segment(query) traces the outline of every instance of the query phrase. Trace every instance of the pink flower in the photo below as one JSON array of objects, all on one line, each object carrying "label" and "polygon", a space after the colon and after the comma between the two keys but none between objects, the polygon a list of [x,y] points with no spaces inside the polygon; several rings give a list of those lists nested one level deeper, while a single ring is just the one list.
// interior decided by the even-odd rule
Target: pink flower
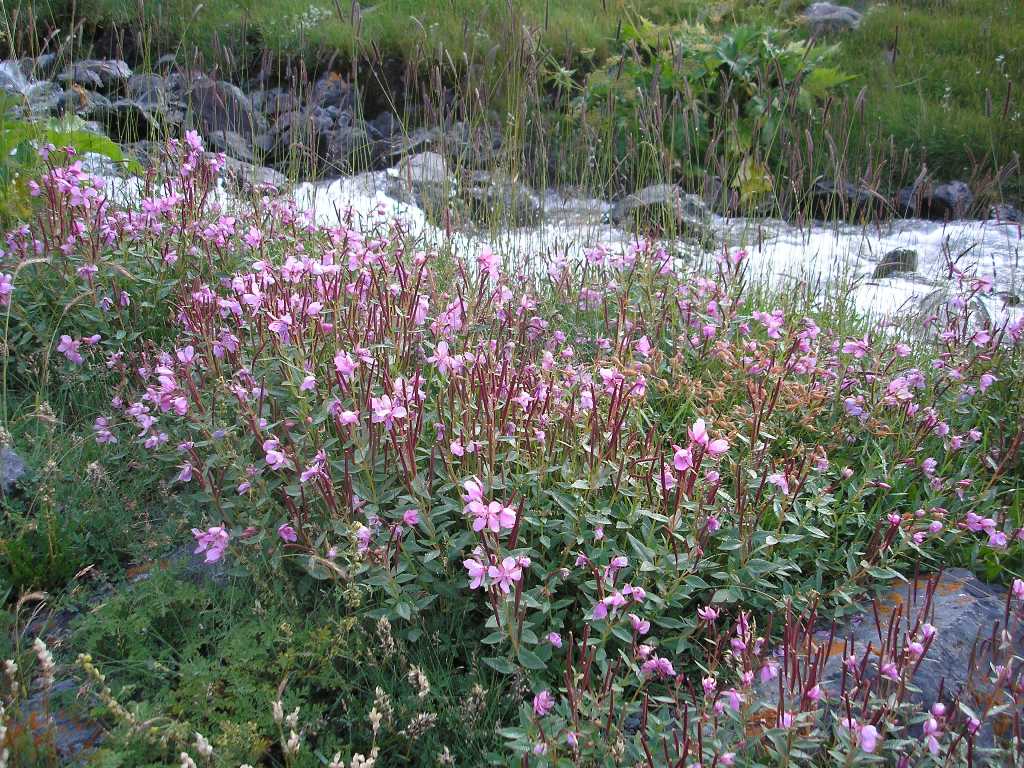
[{"label": "pink flower", "polygon": [[469,588],[474,590],[482,586],[485,581],[487,573],[487,568],[478,560],[474,558],[470,558],[463,561],[463,564],[467,571],[470,581]]},{"label": "pink flower", "polygon": [[650,627],[650,622],[641,618],[637,614],[630,613],[628,615],[633,629],[638,635],[642,636],[648,634]]},{"label": "pink flower", "polygon": [[511,529],[515,524],[516,517],[515,510],[496,501],[493,501],[486,505],[480,502],[472,502],[467,508],[474,515],[473,530],[477,532],[487,529],[494,533],[498,533],[502,529]]},{"label": "pink flower", "polygon": [[69,361],[76,365],[80,365],[84,362],[84,358],[78,351],[81,344],[81,340],[73,340],[69,335],[61,335],[59,343],[57,347],[57,351],[62,353]]},{"label": "pink flower", "polygon": [[272,469],[277,470],[287,468],[289,464],[287,457],[281,449],[278,440],[274,439],[269,439],[263,442],[263,447],[267,463]]},{"label": "pink flower", "polygon": [[520,564],[516,558],[510,557],[506,557],[497,565],[488,566],[488,577],[494,580],[503,593],[508,594],[514,582],[520,581],[522,576],[522,570]]},{"label": "pink flower", "polygon": [[646,358],[651,354],[652,347],[647,336],[645,335],[640,338],[635,344],[635,348],[638,354]]},{"label": "pink flower", "polygon": [[378,398],[372,398],[371,403],[373,411],[372,420],[373,423],[384,423],[386,428],[390,429],[394,421],[402,419],[407,416],[407,410],[400,404],[387,395],[384,395]]},{"label": "pink flower", "polygon": [[205,562],[210,563],[216,562],[222,557],[230,539],[230,533],[222,526],[209,527],[206,531],[193,527],[192,532],[198,545],[193,554],[206,553]]},{"label": "pink flower", "polygon": [[544,690],[534,696],[533,703],[533,711],[539,717],[545,717],[555,705],[555,700],[549,690]]},{"label": "pink flower", "polygon": [[419,524],[420,520],[418,510],[414,509],[408,509],[403,514],[403,522],[410,527],[414,527]]},{"label": "pink flower", "polygon": [[659,679],[666,679],[675,676],[675,671],[673,666],[669,660],[665,658],[657,656],[652,656],[641,666],[641,674],[646,677],[656,677]]},{"label": "pink flower", "polygon": [[557,648],[561,648],[563,644],[562,638],[558,633],[554,632],[550,632],[547,636],[547,640],[553,647]]},{"label": "pink flower", "polygon": [[673,465],[678,472],[685,472],[693,467],[693,460],[692,453],[689,448],[682,448],[676,445],[673,460]]},{"label": "pink flower", "polygon": [[278,336],[284,344],[288,344],[290,337],[290,332],[292,324],[292,318],[290,314],[285,313],[277,317],[273,317],[267,327]]},{"label": "pink flower", "polygon": [[283,523],[277,530],[277,532],[282,541],[289,543],[293,543],[297,541],[297,534],[294,528],[289,523]]},{"label": "pink flower", "polygon": [[873,753],[877,747],[878,735],[877,729],[872,725],[865,725],[860,728],[858,735],[858,742],[861,749],[867,753]]},{"label": "pink flower", "polygon": [[866,334],[863,339],[855,339],[845,342],[842,347],[842,351],[847,354],[851,354],[856,359],[860,359],[864,357],[870,349],[870,345]]},{"label": "pink flower", "polygon": [[13,275],[6,273],[0,273],[0,306],[7,306],[10,304],[11,296],[13,293]]},{"label": "pink flower", "polygon": [[720,614],[716,609],[709,605],[697,609],[697,613],[700,619],[710,625],[714,624]]},{"label": "pink flower", "polygon": [[353,359],[347,352],[339,351],[334,355],[334,364],[337,372],[343,381],[347,381],[351,379],[359,363]]}]

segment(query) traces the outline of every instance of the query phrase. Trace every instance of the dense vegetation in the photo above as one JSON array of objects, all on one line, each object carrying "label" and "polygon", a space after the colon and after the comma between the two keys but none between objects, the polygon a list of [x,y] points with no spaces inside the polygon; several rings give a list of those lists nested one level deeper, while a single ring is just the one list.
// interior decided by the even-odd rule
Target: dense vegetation
[{"label": "dense vegetation", "polygon": [[[959,563],[1009,583],[1020,570],[1023,321],[995,326],[977,306],[991,284],[958,272],[955,292],[936,310],[926,337],[865,325],[836,293],[773,293],[747,283],[744,252],[725,252],[693,272],[654,240],[511,268],[489,249],[462,255],[422,248],[386,219],[318,227],[288,201],[259,198],[224,211],[210,201],[220,157],[204,155],[198,135],[168,146],[171,175],[143,187],[138,205],[115,206],[70,152],[43,147],[44,175],[29,184],[35,215],[4,241],[5,441],[33,448],[30,472],[6,500],[3,567],[13,595],[64,585],[71,609],[124,564],[179,551],[93,608],[76,625],[66,650],[112,732],[93,757],[99,765],[364,765],[497,763],[757,765],[817,754],[852,765],[884,760],[1005,762],[1016,746],[974,744],[980,722],[1018,705],[1019,689],[996,669],[986,711],[950,704],[920,738],[906,688],[931,637],[926,613],[881,645],[881,677],[864,666],[839,691],[816,684],[811,659],[797,663],[818,615],[842,611],[902,572]],[[15,605],[7,706],[15,765],[47,764],[48,740],[13,728],[40,672],[44,707],[56,706],[54,661],[44,643],[29,647],[23,623],[38,594]],[[827,727],[827,702],[855,708],[844,730]],[[781,667],[772,650],[781,642],[791,660]],[[1015,633],[1019,606],[1006,606]]]}]

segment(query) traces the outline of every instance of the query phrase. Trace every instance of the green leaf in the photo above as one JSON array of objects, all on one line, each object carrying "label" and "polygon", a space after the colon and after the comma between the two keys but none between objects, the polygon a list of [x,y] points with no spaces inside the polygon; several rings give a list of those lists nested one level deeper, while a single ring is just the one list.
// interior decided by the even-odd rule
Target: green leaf
[{"label": "green leaf", "polygon": [[514,673],[515,669],[514,665],[505,657],[485,657],[483,660],[485,664],[498,672],[502,674],[509,675]]},{"label": "green leaf", "polygon": [[533,670],[540,670],[545,669],[546,665],[533,651],[521,645],[518,655],[518,660],[525,668]]}]

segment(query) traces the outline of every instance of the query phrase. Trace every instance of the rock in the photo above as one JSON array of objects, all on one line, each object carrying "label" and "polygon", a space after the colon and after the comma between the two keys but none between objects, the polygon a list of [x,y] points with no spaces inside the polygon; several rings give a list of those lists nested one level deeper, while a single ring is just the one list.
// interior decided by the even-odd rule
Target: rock
[{"label": "rock", "polygon": [[374,141],[391,141],[396,135],[402,133],[402,127],[401,123],[395,115],[390,111],[381,113],[371,120],[366,123],[366,128],[369,135]]},{"label": "rock", "polygon": [[145,108],[154,109],[159,109],[167,105],[169,98],[169,92],[166,78],[161,75],[150,73],[132,75],[128,80],[126,87],[126,92],[129,98]]},{"label": "rock", "polygon": [[94,110],[97,119],[103,124],[105,131],[110,138],[119,143],[123,143],[156,138],[161,135],[161,126],[155,117],[146,109],[138,103],[128,99],[120,99]]},{"label": "rock", "polygon": [[260,106],[268,116],[275,120],[281,115],[293,111],[298,110],[301,106],[297,98],[292,94],[279,89],[273,89],[264,93],[261,106]]},{"label": "rock", "polygon": [[4,494],[8,494],[13,490],[15,483],[23,477],[26,470],[26,466],[22,458],[10,446],[2,446],[0,449],[0,491]]},{"label": "rock", "polygon": [[381,140],[376,147],[377,152],[383,162],[388,163],[398,158],[425,151],[440,143],[444,136],[444,132],[439,128],[419,128],[406,135],[400,132],[393,135],[391,139]]},{"label": "rock", "polygon": [[165,144],[161,141],[149,140],[140,140],[125,144],[122,149],[125,156],[136,161],[146,170],[158,168],[164,159]]},{"label": "rock", "polygon": [[706,229],[709,213],[706,206],[699,196],[685,193],[679,186],[667,184],[661,184],[647,187],[615,203],[609,214],[612,223],[620,227],[633,230],[652,229],[661,232],[702,232]]},{"label": "rock", "polygon": [[[869,642],[874,649],[882,648],[891,620],[896,624],[901,637],[915,626],[917,621],[930,623],[937,630],[913,677],[913,685],[917,690],[909,689],[909,699],[926,708],[940,700],[948,705],[957,698],[976,711],[985,711],[984,696],[989,687],[987,676],[990,664],[1007,663],[1004,654],[1020,654],[1024,649],[1024,634],[1018,625],[1013,632],[1014,640],[1007,649],[993,649],[989,641],[997,629],[1002,630],[1006,606],[1006,590],[982,582],[965,569],[950,569],[939,577],[919,578],[909,585],[899,584],[878,602],[881,632],[870,609],[836,633],[827,650],[823,673],[819,677],[823,687],[833,700],[838,696],[843,670],[844,645],[851,639],[857,653],[863,655]],[[979,741],[991,744],[993,737],[989,722],[979,735]],[[816,633],[816,640],[827,639],[829,633]]]},{"label": "rock", "polygon": [[23,94],[29,85],[29,79],[24,72],[19,61],[12,59],[0,61],[0,90],[10,93],[17,94]]},{"label": "rock", "polygon": [[322,107],[334,106],[340,110],[350,110],[353,103],[352,88],[338,73],[331,73],[317,80],[314,86],[310,101],[312,105]]},{"label": "rock", "polygon": [[461,187],[458,194],[466,203],[470,217],[478,224],[488,225],[497,222],[505,226],[515,227],[532,225],[538,222],[542,213],[542,207],[530,188],[515,180],[501,175],[479,172],[472,175],[468,184]]},{"label": "rock", "polygon": [[343,120],[336,128],[329,132],[328,140],[323,159],[325,164],[322,173],[333,176],[351,172],[353,162],[361,156],[369,156],[371,143],[366,130],[362,127],[349,124],[347,120]]},{"label": "rock", "polygon": [[111,109],[112,103],[105,95],[86,90],[77,85],[73,85],[62,95],[62,107],[65,112],[69,112],[84,118],[91,118],[100,119],[100,115]]},{"label": "rock", "polygon": [[852,30],[858,27],[862,18],[862,14],[852,8],[827,2],[817,2],[810,5],[806,10],[804,16],[813,37],[820,37]]},{"label": "rock", "polygon": [[932,220],[945,221],[966,218],[975,199],[968,185],[961,181],[950,181],[933,187],[924,184],[899,190],[896,199],[896,207],[899,214],[906,217],[918,216]]},{"label": "rock", "polygon": [[812,215],[814,219],[827,221],[834,220],[860,221],[882,212],[882,204],[879,198],[868,188],[847,182],[837,182],[830,180],[818,180],[812,188],[811,195]]},{"label": "rock", "polygon": [[288,181],[284,174],[269,168],[241,161],[231,157],[227,157],[221,174],[227,183],[246,193],[261,192],[271,189],[282,189],[287,186]]},{"label": "rock", "polygon": [[1024,212],[1009,204],[996,204],[991,207],[989,214],[989,219],[997,221],[1001,223],[1024,223]]},{"label": "rock", "polygon": [[83,87],[97,89],[108,89],[119,84],[127,82],[133,73],[127,63],[121,60],[84,60],[73,65],[58,77],[60,81],[79,85]]},{"label": "rock", "polygon": [[459,122],[444,136],[446,143],[452,146],[452,153],[458,160],[460,165],[473,169],[484,170],[495,167],[503,145],[503,133],[499,127],[488,124],[473,126],[464,122]]},{"label": "rock", "polygon": [[255,162],[252,148],[248,141],[239,134],[233,131],[213,131],[207,136],[210,146],[219,152],[223,152],[229,156],[247,163]]},{"label": "rock", "polygon": [[873,271],[873,279],[881,279],[889,277],[896,273],[916,272],[918,265],[918,252],[912,249],[901,248],[887,252]]},{"label": "rock", "polygon": [[396,174],[401,181],[405,183],[417,184],[430,183],[435,184],[448,182],[449,178],[446,161],[440,154],[433,152],[424,152],[404,158],[397,167]]},{"label": "rock", "polygon": [[236,85],[223,81],[217,81],[207,77],[203,77],[192,84],[187,93],[187,100],[196,117],[205,136],[215,131],[233,131],[242,136],[254,136],[262,132],[265,127],[262,116],[254,111],[248,98]]}]

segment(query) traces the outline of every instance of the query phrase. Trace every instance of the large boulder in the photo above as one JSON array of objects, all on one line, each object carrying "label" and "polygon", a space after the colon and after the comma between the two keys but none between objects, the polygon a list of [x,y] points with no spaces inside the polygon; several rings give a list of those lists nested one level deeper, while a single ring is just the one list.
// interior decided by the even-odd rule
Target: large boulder
[{"label": "large boulder", "polygon": [[918,254],[916,250],[905,248],[900,248],[889,251],[876,266],[873,273],[873,279],[883,279],[899,273],[907,273],[916,272],[918,265]]},{"label": "large boulder", "polygon": [[518,227],[536,224],[542,215],[542,207],[530,187],[502,174],[493,174],[486,172],[477,172],[469,176],[468,181],[459,188],[458,195],[465,202],[470,218],[478,224],[487,225],[497,223],[503,226]]},{"label": "large boulder", "polygon": [[132,75],[128,80],[126,86],[127,97],[143,107],[151,109],[160,109],[166,106],[170,99],[167,79],[159,74],[150,73]]},{"label": "large boulder", "polygon": [[155,116],[135,101],[128,99],[119,99],[95,109],[92,115],[102,124],[107,135],[116,142],[125,143],[158,138],[161,134],[161,125]]},{"label": "large boulder", "polygon": [[236,85],[223,81],[218,81],[208,77],[202,77],[192,83],[186,94],[187,101],[196,118],[205,136],[215,131],[232,131],[242,136],[251,137],[260,134],[265,127],[263,117],[254,110],[248,98]]},{"label": "large boulder", "polygon": [[812,216],[817,220],[833,220],[862,221],[881,213],[884,206],[880,198],[865,186],[857,186],[849,182],[838,182],[831,180],[819,180],[814,184],[811,194],[811,202]]},{"label": "large boulder", "polygon": [[94,119],[98,120],[111,109],[112,103],[110,99],[103,95],[95,92],[86,90],[77,85],[73,86],[64,92],[61,98],[61,108],[66,113],[72,113],[85,119]]},{"label": "large boulder", "polygon": [[974,201],[973,194],[966,182],[955,180],[933,186],[923,183],[899,190],[896,197],[896,206],[898,214],[908,217],[917,216],[931,220],[944,221],[965,218],[969,213]]},{"label": "large boulder", "polygon": [[806,9],[804,17],[812,36],[821,37],[837,33],[849,31],[857,28],[861,22],[862,14],[852,8],[827,2],[815,2]]},{"label": "large boulder", "polygon": [[992,206],[989,212],[989,219],[1002,223],[1015,223],[1017,224],[1024,223],[1024,212],[1012,205],[1006,204],[997,204]]},{"label": "large boulder", "polygon": [[283,174],[273,169],[241,161],[228,156],[220,174],[227,184],[245,193],[256,194],[262,193],[268,190],[280,190],[287,186],[288,180]]},{"label": "large boulder", "polygon": [[644,188],[616,202],[609,213],[610,221],[618,227],[631,230],[652,231],[667,234],[696,233],[703,234],[707,227],[709,216],[708,208],[699,196],[685,193],[678,185],[660,184]]},{"label": "large boulder", "polygon": [[78,61],[57,77],[60,81],[98,90],[109,90],[128,81],[132,74],[130,67],[122,60],[94,60]]}]

